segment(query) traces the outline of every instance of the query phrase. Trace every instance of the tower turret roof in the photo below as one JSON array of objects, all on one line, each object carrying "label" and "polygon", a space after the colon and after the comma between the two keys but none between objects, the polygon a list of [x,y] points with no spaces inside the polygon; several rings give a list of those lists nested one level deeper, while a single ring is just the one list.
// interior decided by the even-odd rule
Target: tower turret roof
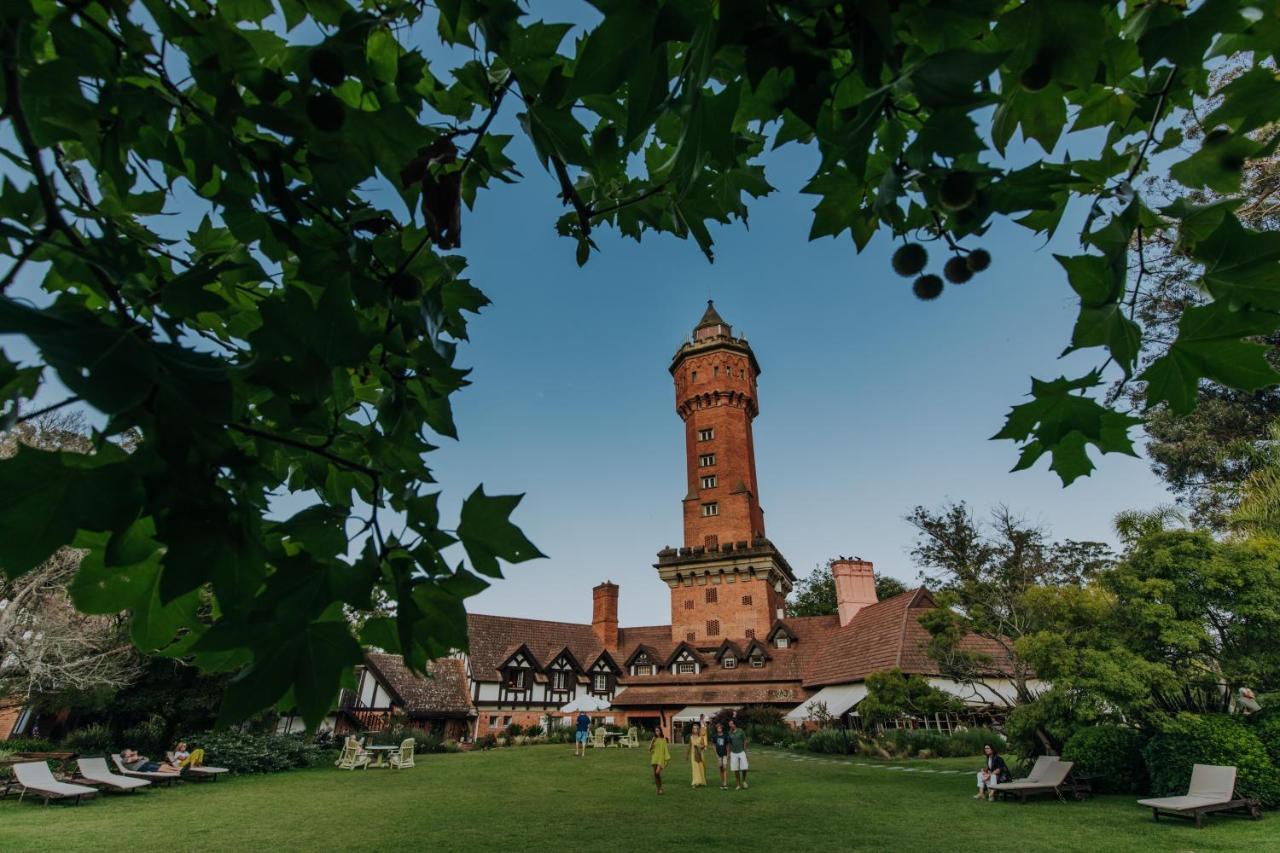
[{"label": "tower turret roof", "polygon": [[729,329],[731,328],[716,311],[713,300],[708,300],[707,304],[707,308],[695,329],[696,330],[712,326],[722,325]]}]

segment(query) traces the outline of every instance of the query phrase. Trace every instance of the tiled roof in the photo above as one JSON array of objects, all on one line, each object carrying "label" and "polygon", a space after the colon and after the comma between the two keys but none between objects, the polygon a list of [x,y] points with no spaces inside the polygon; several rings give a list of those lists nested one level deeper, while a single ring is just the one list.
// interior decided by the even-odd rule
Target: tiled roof
[{"label": "tiled roof", "polygon": [[813,693],[794,682],[775,682],[763,684],[744,684],[710,685],[695,683],[678,686],[674,685],[641,685],[630,683],[614,696],[613,705],[617,707],[633,707],[663,705],[683,706],[698,705],[735,705],[768,703],[787,704],[797,704],[808,698]]},{"label": "tiled roof", "polygon": [[[810,661],[803,673],[803,683],[810,687],[860,681],[872,672],[900,668],[903,672],[930,675],[938,675],[938,666],[926,653],[930,635],[918,620],[924,612],[937,606],[927,589],[918,588],[862,608],[847,625],[834,631],[825,645]],[[964,649],[983,652],[997,657],[1002,653],[994,642],[970,635],[961,643]]]},{"label": "tiled roof", "polygon": [[430,677],[425,678],[411,672],[398,655],[370,652],[365,655],[366,665],[375,672],[381,682],[389,689],[405,712],[411,716],[454,715],[471,715],[475,713],[468,689],[464,661],[454,658],[438,659],[427,664]]}]

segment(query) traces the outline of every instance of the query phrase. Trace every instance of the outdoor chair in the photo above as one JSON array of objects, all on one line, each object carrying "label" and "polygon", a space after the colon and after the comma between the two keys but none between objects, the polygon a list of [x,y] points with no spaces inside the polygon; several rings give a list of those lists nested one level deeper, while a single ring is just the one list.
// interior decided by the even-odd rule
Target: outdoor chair
[{"label": "outdoor chair", "polygon": [[399,753],[393,753],[390,757],[389,764],[392,769],[398,769],[414,767],[414,757],[416,744],[414,738],[407,738],[401,742]]},{"label": "outdoor chair", "polygon": [[[199,779],[207,779],[215,781],[222,775],[230,772],[228,768],[223,768],[201,764],[181,767],[182,772],[192,778]],[[180,766],[181,761],[176,758],[175,753],[169,752],[166,756],[167,761],[174,766]]]},{"label": "outdoor chair", "polygon": [[77,765],[80,776],[89,783],[113,790],[132,792],[151,785],[151,781],[144,779],[132,778],[112,773],[105,758],[99,757],[78,759]]},{"label": "outdoor chair", "polygon": [[1065,800],[1062,790],[1074,766],[1074,762],[1055,760],[1045,765],[1042,776],[1034,780],[1028,778],[998,785],[994,790],[998,797],[1018,796],[1024,804],[1028,796],[1046,793],[1054,793],[1061,800]]},{"label": "outdoor chair", "polygon": [[590,745],[595,748],[603,748],[607,746],[606,737],[606,730],[602,725],[594,731]]},{"label": "outdoor chair", "polygon": [[127,768],[119,754],[112,754],[112,760],[118,772],[126,777],[138,779],[144,779],[154,783],[171,785],[175,782],[181,780],[181,773],[161,772],[134,771]]},{"label": "outdoor chair", "polygon": [[1044,776],[1052,765],[1061,760],[1056,756],[1044,755],[1037,757],[1031,769],[1025,778],[1013,780],[1015,782],[1039,782]]},{"label": "outdoor chair", "polygon": [[51,799],[68,799],[78,806],[82,798],[97,795],[96,789],[87,786],[67,783],[56,780],[51,771],[47,762],[21,762],[11,766],[16,782],[23,788],[18,801],[28,793],[41,797],[46,807]]},{"label": "outdoor chair", "polygon": [[1261,819],[1261,804],[1252,799],[1237,797],[1235,793],[1236,767],[1194,764],[1187,795],[1139,800],[1138,804],[1152,808],[1153,819],[1158,821],[1161,813],[1194,819],[1197,828],[1203,828],[1202,816],[1210,812],[1241,811],[1256,819]]},{"label": "outdoor chair", "polygon": [[359,768],[367,768],[372,758],[355,742],[349,740],[344,746],[336,765],[340,769],[353,770]]},{"label": "outdoor chair", "polygon": [[638,733],[638,729],[635,727],[631,727],[628,731],[625,739],[622,743],[629,748],[638,748],[640,744]]}]

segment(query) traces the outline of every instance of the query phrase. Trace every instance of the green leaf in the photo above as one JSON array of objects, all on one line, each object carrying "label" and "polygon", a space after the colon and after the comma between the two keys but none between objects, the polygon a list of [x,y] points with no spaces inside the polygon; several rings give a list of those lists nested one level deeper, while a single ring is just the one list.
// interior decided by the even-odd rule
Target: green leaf
[{"label": "green leaf", "polygon": [[126,528],[138,514],[144,496],[122,451],[108,444],[96,453],[52,452],[21,445],[13,458],[0,461],[0,494],[6,495],[4,511],[0,513],[0,570],[12,578],[36,567],[61,547],[71,544],[78,530],[107,532]]},{"label": "green leaf", "polygon": [[1232,310],[1226,303],[1216,301],[1207,305],[1186,308],[1179,321],[1177,338],[1164,355],[1154,361],[1139,377],[1147,385],[1147,405],[1166,402],[1175,414],[1187,414],[1195,408],[1199,380],[1206,378],[1243,391],[1252,391],[1280,383],[1280,376],[1267,361],[1268,346],[1241,339],[1264,335],[1280,327],[1280,314],[1247,310]]},{"label": "green leaf", "polygon": [[1064,377],[1051,381],[1032,379],[1032,401],[1012,408],[1002,429],[992,439],[1007,439],[1025,443],[1023,451],[1013,471],[1028,469],[1046,452],[1051,454],[1051,470],[1058,474],[1065,486],[1092,471],[1095,466],[1085,451],[1090,443],[1104,453],[1115,452],[1137,456],[1128,433],[1130,428],[1141,423],[1141,419],[1119,413],[1080,393],[1101,384],[1101,375],[1095,371],[1071,381]]},{"label": "green leaf", "polygon": [[390,83],[396,80],[400,47],[393,34],[387,27],[377,27],[372,30],[366,44],[366,59],[376,80],[386,83]]},{"label": "green leaf", "polygon": [[994,115],[992,127],[992,140],[1002,156],[1015,131],[1020,127],[1024,138],[1037,141],[1045,152],[1052,152],[1066,122],[1066,107],[1061,88],[1055,84],[1051,84],[1038,91],[1028,91],[1015,85],[1004,97]]},{"label": "green leaf", "polygon": [[630,79],[638,66],[655,51],[654,39],[657,8],[649,2],[635,1],[619,4],[608,10],[602,23],[591,31],[583,43],[570,81],[568,93],[571,98],[580,98],[587,95],[612,93]]},{"label": "green leaf", "polygon": [[1205,237],[1194,241],[1191,247],[1191,256],[1204,265],[1203,282],[1214,298],[1234,307],[1280,311],[1280,233],[1273,231],[1257,231],[1244,228],[1235,215],[1225,211],[1217,228]]},{"label": "green leaf", "polygon": [[502,577],[498,559],[514,563],[545,557],[525,536],[518,527],[510,522],[509,517],[521,500],[523,495],[488,496],[484,494],[483,486],[479,486],[463,503],[457,534],[467,552],[474,570],[491,577]]},{"label": "green leaf", "polygon": [[1001,63],[1007,54],[1002,52],[983,53],[967,50],[952,50],[931,55],[922,63],[910,72],[911,87],[920,102],[929,108],[944,108],[963,107],[979,103],[990,98],[977,90],[978,82],[990,76]]}]

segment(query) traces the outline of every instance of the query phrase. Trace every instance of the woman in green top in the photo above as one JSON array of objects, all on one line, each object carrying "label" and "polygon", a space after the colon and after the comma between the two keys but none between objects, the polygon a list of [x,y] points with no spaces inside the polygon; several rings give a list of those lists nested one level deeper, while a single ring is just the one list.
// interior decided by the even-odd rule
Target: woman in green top
[{"label": "woman in green top", "polygon": [[650,761],[653,771],[657,794],[663,795],[662,772],[671,759],[670,750],[663,729],[660,725],[655,731],[654,735],[649,747]]}]

